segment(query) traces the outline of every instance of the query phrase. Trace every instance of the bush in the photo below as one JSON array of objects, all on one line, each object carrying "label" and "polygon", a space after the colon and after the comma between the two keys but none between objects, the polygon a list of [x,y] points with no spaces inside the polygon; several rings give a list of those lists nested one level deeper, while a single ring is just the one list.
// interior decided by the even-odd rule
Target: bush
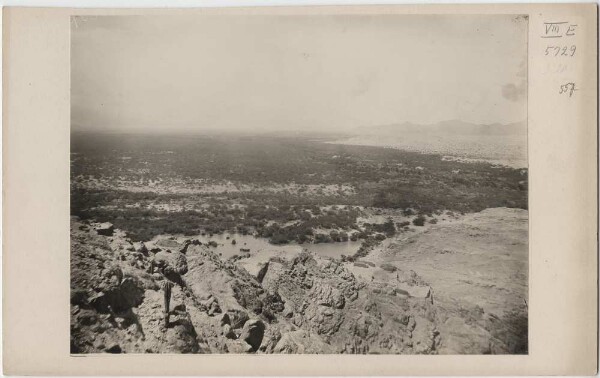
[{"label": "bush", "polygon": [[413,222],[412,220],[413,225],[418,226],[424,226],[426,219],[421,215],[420,215],[414,219],[413,218]]}]

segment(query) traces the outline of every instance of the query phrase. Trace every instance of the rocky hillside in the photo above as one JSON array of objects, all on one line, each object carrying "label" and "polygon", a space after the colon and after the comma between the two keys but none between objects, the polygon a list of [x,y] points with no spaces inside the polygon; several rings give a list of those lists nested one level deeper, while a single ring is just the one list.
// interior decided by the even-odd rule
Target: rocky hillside
[{"label": "rocky hillside", "polygon": [[[383,353],[406,354],[500,354],[528,353],[527,280],[528,275],[527,210],[496,208],[462,216],[444,217],[386,240],[358,261],[344,261],[322,258],[306,252],[274,255],[250,253],[225,260],[211,246],[191,238],[166,236],[144,243],[132,242],[125,233],[109,224],[88,223],[73,217],[71,223],[71,353]],[[168,316],[165,320],[165,293],[169,293]]]},{"label": "rocky hillside", "polygon": [[[385,241],[362,259],[361,263],[390,270],[400,267],[406,270],[413,270],[433,288],[433,296],[436,306],[436,326],[442,337],[442,343],[437,349],[439,354],[517,354],[528,353],[528,211],[519,209],[493,208],[457,217],[442,217],[434,224],[429,223],[409,234],[399,235]],[[357,276],[368,274],[384,280],[385,271],[381,269],[351,266],[350,270]]]},{"label": "rocky hillside", "polygon": [[[413,273],[398,271],[395,279],[387,281],[357,278],[339,261],[318,258],[305,252],[288,259],[273,257],[256,265],[246,266],[237,258],[224,261],[207,246],[196,240],[187,240],[183,243],[168,238],[151,245],[130,242],[125,233],[107,224],[86,223],[72,217],[71,226],[71,353],[375,353],[432,354],[437,352],[443,338],[436,325],[440,315],[427,285]],[[172,282],[168,320],[165,324],[165,282]]]}]

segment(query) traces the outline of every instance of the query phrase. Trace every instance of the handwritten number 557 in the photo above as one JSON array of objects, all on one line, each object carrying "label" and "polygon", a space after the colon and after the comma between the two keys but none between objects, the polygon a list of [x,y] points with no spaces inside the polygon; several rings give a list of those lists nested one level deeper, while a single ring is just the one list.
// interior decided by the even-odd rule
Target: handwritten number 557
[{"label": "handwritten number 557", "polygon": [[559,94],[569,93],[568,94],[570,98],[576,90],[577,90],[574,83],[568,83],[560,86]]}]

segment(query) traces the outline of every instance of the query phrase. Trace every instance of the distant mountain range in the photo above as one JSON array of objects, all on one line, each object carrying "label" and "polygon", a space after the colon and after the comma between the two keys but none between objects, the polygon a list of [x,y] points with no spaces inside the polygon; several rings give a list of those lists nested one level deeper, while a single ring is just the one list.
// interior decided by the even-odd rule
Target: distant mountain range
[{"label": "distant mountain range", "polygon": [[449,121],[444,121],[434,124],[423,125],[406,122],[405,123],[384,125],[368,127],[362,127],[356,130],[359,134],[376,135],[398,135],[399,133],[410,134],[447,134],[491,136],[527,135],[527,126],[526,122],[519,122],[507,124],[494,123],[492,124],[475,124],[458,120],[451,120]]}]

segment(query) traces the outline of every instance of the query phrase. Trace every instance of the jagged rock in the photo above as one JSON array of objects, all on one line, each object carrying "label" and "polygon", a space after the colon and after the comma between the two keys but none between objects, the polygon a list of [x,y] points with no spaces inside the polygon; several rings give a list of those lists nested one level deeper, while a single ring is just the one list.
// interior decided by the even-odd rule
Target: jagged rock
[{"label": "jagged rock", "polygon": [[186,254],[190,246],[196,246],[201,245],[200,241],[196,239],[192,239],[194,240],[186,240],[183,245],[179,250],[180,253]]},{"label": "jagged rock", "polygon": [[164,335],[164,343],[160,352],[194,353],[198,353],[200,350],[197,339],[197,334],[193,325],[187,316],[179,316],[176,320],[171,322]]},{"label": "jagged rock", "polygon": [[114,232],[114,227],[111,223],[105,222],[106,223],[101,223],[96,225],[94,228],[98,235],[108,236],[112,236]]},{"label": "jagged rock", "polygon": [[119,284],[106,289],[90,299],[89,301],[90,305],[100,312],[104,313],[112,311],[120,312],[139,305],[143,301],[144,291],[139,281],[131,277],[127,277]]},{"label": "jagged rock", "polygon": [[415,353],[420,354],[431,354],[436,348],[437,341],[437,337],[440,333],[429,323],[419,321],[412,332],[412,337],[414,344],[414,348]]},{"label": "jagged rock", "polygon": [[181,303],[173,307],[173,311],[176,312],[185,313],[187,312],[187,308],[185,304]]},{"label": "jagged rock", "polygon": [[188,270],[187,260],[185,255],[179,252],[172,252],[170,253],[163,251],[157,253],[154,257],[154,262],[156,266],[166,274],[173,273],[180,275],[185,274]]},{"label": "jagged rock", "polygon": [[274,349],[274,353],[294,354],[299,353],[313,354],[318,353],[323,353],[327,354],[335,352],[334,348],[322,341],[319,337],[312,335],[304,330],[298,330],[290,332],[284,333]]},{"label": "jagged rock", "polygon": [[[241,264],[247,272],[259,282],[262,282],[265,275],[268,269],[269,264],[268,260],[267,262],[249,263],[242,262]],[[239,260],[243,258],[243,256],[238,256],[237,259]]]},{"label": "jagged rock", "polygon": [[262,342],[265,330],[265,325],[261,320],[257,319],[252,319],[245,323],[240,336],[240,339],[245,341],[247,343],[252,347],[252,351],[256,351],[260,346]]},{"label": "jagged rock", "polygon": [[261,294],[265,291],[259,286],[255,286],[250,283],[237,280],[230,285],[233,291],[233,295],[236,300],[241,306],[250,310],[257,315],[261,313],[263,309],[263,303],[261,299]]},{"label": "jagged rock", "polygon": [[102,271],[102,276],[107,279],[108,279],[109,283],[113,285],[119,285],[123,279],[123,273],[122,269],[118,266],[112,266]]},{"label": "jagged rock", "polygon": [[139,243],[134,243],[134,250],[144,255],[144,256],[148,256],[148,250],[146,246],[143,242],[137,242]]},{"label": "jagged rock", "polygon": [[341,292],[337,289],[328,285],[324,284],[318,284],[320,285],[315,285],[310,295],[319,305],[334,307],[340,309],[344,307],[345,303],[344,297]]},{"label": "jagged rock", "polygon": [[259,269],[257,273],[256,277],[259,282],[262,282],[267,271],[269,266],[269,262],[267,261],[259,266]]},{"label": "jagged rock", "polygon": [[284,302],[281,297],[277,291],[268,291],[265,296],[263,300],[263,311],[268,310],[273,313],[283,312],[284,308]]},{"label": "jagged rock", "polygon": [[218,303],[219,302],[213,301],[209,308],[207,312],[209,316],[214,316],[214,315],[222,312],[222,311]]},{"label": "jagged rock", "polygon": [[219,318],[220,325],[222,326],[227,325],[231,325],[231,320],[228,313],[223,313]]},{"label": "jagged rock", "polygon": [[229,310],[227,314],[229,315],[231,321],[231,325],[233,329],[237,329],[242,328],[249,319],[249,317],[247,313],[243,311],[233,310]]},{"label": "jagged rock", "polygon": [[277,344],[281,338],[282,334],[280,329],[276,327],[268,327],[265,331],[261,345],[259,351],[266,353],[273,353],[275,348]]},{"label": "jagged rock", "polygon": [[117,354],[122,353],[122,349],[121,349],[120,345],[116,344],[112,345],[112,346],[105,349],[106,352],[109,353]]},{"label": "jagged rock", "polygon": [[143,296],[144,292],[138,280],[131,277],[127,277],[123,279],[120,285],[119,292],[119,297],[120,303],[112,308],[118,311],[119,308],[129,308],[138,306],[143,300]]},{"label": "jagged rock", "polygon": [[236,339],[237,337],[237,336],[229,324],[225,324],[223,327],[223,333],[226,338],[231,339]]},{"label": "jagged rock", "polygon": [[70,303],[73,305],[79,305],[79,306],[88,304],[87,303],[87,293],[85,290],[77,289],[72,289],[71,292],[70,299]]},{"label": "jagged rock", "polygon": [[278,287],[278,281],[284,274],[288,274],[288,269],[283,262],[272,258],[269,262],[267,271],[265,273],[261,282],[262,286],[263,287],[268,290],[276,291]]},{"label": "jagged rock", "polygon": [[[224,260],[208,247],[189,241],[179,245],[187,246],[185,255],[174,248],[172,253],[158,249],[155,261],[162,261],[162,270],[175,272],[179,268],[179,280],[172,290],[170,323],[164,328],[163,307],[163,292],[158,289],[158,281],[166,279],[162,273],[149,274],[143,269],[128,266],[131,260],[150,265],[150,259],[140,251],[124,251],[127,244],[124,234],[116,230],[112,242],[94,233],[84,233],[75,225],[72,229],[72,263],[79,268],[73,271],[71,317],[72,350],[80,353],[101,352],[117,343],[123,353],[195,353],[199,352],[228,353],[258,352],[263,353],[436,353],[441,335],[435,331],[435,305],[407,294],[404,298],[382,294],[393,292],[402,285],[423,287],[423,284],[410,284],[402,279],[417,281],[417,276],[404,275],[383,284],[359,280],[342,263],[304,253],[291,260],[273,258],[261,266],[253,278],[244,267],[244,261]],[[125,261],[119,261],[119,253],[125,256]],[[500,346],[493,351],[502,351]],[[264,273],[258,274],[265,266]]]}]

